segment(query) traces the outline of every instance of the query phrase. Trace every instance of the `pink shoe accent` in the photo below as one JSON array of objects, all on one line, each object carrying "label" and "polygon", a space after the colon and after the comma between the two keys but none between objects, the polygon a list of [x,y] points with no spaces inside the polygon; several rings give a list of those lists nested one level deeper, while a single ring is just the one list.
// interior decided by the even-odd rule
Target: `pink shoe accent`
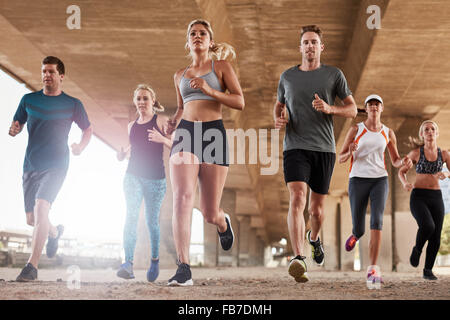
[{"label": "pink shoe accent", "polygon": [[358,238],[357,238],[352,234],[347,240],[345,244],[346,251],[352,251],[355,246],[358,240]]}]

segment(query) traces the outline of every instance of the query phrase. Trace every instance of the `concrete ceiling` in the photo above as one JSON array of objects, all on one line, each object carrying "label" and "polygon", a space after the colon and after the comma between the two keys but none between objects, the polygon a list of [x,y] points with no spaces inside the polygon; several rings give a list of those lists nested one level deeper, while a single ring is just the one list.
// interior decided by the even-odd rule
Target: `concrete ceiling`
[{"label": "concrete ceiling", "polygon": [[[217,42],[228,42],[236,48],[237,59],[233,62],[245,95],[246,106],[243,113],[224,108],[224,119],[226,128],[261,129],[273,129],[272,113],[280,73],[289,67],[300,63],[299,44],[300,25],[319,24],[324,32],[325,50],[322,57],[322,62],[342,68],[359,107],[369,93],[375,92],[381,95],[385,102],[383,121],[397,132],[401,152],[405,152],[404,143],[409,135],[417,135],[416,131],[410,131],[424,118],[436,120],[440,126],[439,145],[448,149],[450,145],[450,18],[450,2],[445,0],[422,1],[366,0],[250,0],[244,1],[238,0],[96,1],[14,1],[0,0],[0,66],[34,89],[40,89],[40,62],[45,55],[56,55],[64,61],[67,69],[64,90],[82,100],[95,127],[95,135],[114,148],[118,148],[127,142],[126,125],[133,115],[132,92],[138,83],[149,83],[155,88],[158,98],[171,115],[177,106],[172,77],[175,71],[189,64],[184,47],[187,23],[196,18],[205,18],[212,23]],[[268,244],[288,237],[286,222],[289,200],[282,173],[282,142],[284,131],[279,134],[279,169],[277,175],[260,175],[261,164],[231,165],[226,187],[237,191],[236,215],[251,215],[253,226]],[[330,193],[344,193],[347,187],[348,165],[336,165]],[[381,30],[371,30],[366,27],[367,7],[374,4],[380,6],[382,15]],[[81,10],[81,30],[69,30],[66,25],[67,6],[77,4]],[[360,115],[353,121],[335,118],[335,133],[338,151],[349,125],[364,118]]]}]

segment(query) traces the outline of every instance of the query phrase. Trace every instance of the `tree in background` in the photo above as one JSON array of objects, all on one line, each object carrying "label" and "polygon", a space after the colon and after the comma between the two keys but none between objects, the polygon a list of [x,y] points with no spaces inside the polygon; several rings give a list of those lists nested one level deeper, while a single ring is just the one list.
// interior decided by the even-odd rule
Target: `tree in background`
[{"label": "tree in background", "polygon": [[450,214],[446,214],[444,218],[444,222],[442,231],[441,236],[441,243],[439,251],[440,256],[441,255],[445,255],[450,254]]}]

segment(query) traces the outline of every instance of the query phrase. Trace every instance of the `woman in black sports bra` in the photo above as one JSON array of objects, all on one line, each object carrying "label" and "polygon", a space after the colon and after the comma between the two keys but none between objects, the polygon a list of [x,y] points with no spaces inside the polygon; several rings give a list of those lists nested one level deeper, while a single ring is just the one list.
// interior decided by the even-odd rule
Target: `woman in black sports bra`
[{"label": "woman in black sports bra", "polygon": [[194,20],[188,25],[186,47],[189,51],[192,62],[188,67],[178,70],[174,76],[178,109],[169,122],[167,134],[171,134],[176,129],[170,160],[170,172],[173,194],[173,210],[172,227],[178,262],[178,268],[175,275],[169,280],[168,285],[179,285],[184,286],[193,285],[189,263],[189,250],[192,212],[196,193],[197,181],[199,181],[200,201],[200,209],[206,221],[217,226],[221,245],[224,250],[230,250],[234,240],[230,217],[219,207],[228,169],[228,149],[225,130],[222,120],[222,105],[239,110],[244,109],[244,97],[237,77],[230,63],[224,59],[231,53],[234,57],[234,49],[227,44],[215,44],[210,23],[204,20]]},{"label": "woman in black sports bra", "polygon": [[431,272],[440,246],[441,232],[445,213],[442,195],[440,188],[439,181],[450,177],[450,173],[442,171],[444,161],[450,168],[450,153],[446,150],[441,150],[437,145],[436,140],[439,134],[437,123],[426,119],[421,125],[419,131],[419,140],[410,137],[410,146],[415,148],[409,152],[408,156],[416,166],[416,179],[414,184],[408,182],[406,174],[413,165],[406,165],[400,168],[398,175],[400,180],[407,191],[411,191],[410,202],[410,206],[411,212],[417,222],[419,228],[417,233],[415,246],[413,248],[410,258],[410,262],[413,267],[417,267],[419,263],[421,253],[426,241],[428,241],[426,252],[425,265],[423,271],[423,278],[429,280],[437,280],[436,276]]}]

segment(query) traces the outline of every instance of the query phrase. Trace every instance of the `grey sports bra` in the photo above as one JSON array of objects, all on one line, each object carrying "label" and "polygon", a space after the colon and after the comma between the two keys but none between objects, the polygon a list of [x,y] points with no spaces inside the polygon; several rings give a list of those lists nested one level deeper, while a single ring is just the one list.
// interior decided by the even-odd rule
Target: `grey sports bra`
[{"label": "grey sports bra", "polygon": [[[187,67],[183,73],[179,85],[180,93],[183,100],[183,104],[193,100],[217,100],[212,97],[205,94],[199,89],[194,89],[190,87],[189,83],[191,79],[184,78],[186,72],[189,67]],[[218,78],[214,71],[214,60],[212,60],[212,70],[208,73],[198,77],[204,79],[208,84],[211,88],[219,91],[224,92],[224,90],[222,89]]]}]

